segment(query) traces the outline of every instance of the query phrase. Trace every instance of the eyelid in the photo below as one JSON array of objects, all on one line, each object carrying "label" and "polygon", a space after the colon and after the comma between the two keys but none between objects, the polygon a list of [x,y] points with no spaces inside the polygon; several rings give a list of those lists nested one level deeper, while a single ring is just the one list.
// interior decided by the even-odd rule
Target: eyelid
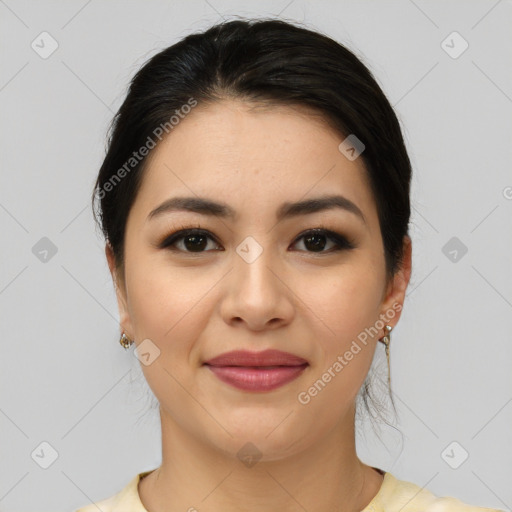
[{"label": "eyelid", "polygon": [[[183,225],[173,229],[172,229],[170,234],[165,236],[161,242],[157,243],[157,247],[160,249],[167,249],[172,248],[172,244],[173,244],[189,234],[197,234],[202,235],[213,240],[217,245],[221,245],[217,238],[210,231],[203,228],[199,225]],[[192,251],[178,251],[192,254],[194,254]],[[201,252],[197,252],[196,254],[201,254]],[[201,251],[204,253],[209,251]]]},{"label": "eyelid", "polygon": [[[313,251],[298,251],[316,255],[328,254],[345,250],[350,250],[356,248],[356,241],[351,237],[329,228],[321,223],[312,228],[308,228],[300,232],[295,238],[291,245],[295,245],[304,237],[309,234],[319,233],[330,239],[336,244],[335,248],[327,251],[320,251],[316,253]],[[197,255],[207,253],[212,251],[200,251],[196,252],[190,251],[184,251],[173,248],[173,244],[189,234],[197,234],[202,235],[214,241],[217,245],[222,246],[216,236],[208,230],[203,228],[199,225],[191,225],[189,224],[173,229],[171,234],[168,235],[156,246],[160,249],[168,249],[187,254],[195,254]]]},{"label": "eyelid", "polygon": [[[322,251],[317,254],[335,252],[343,250],[348,250],[355,249],[357,245],[355,241],[352,237],[326,227],[318,227],[305,230],[297,236],[294,243],[306,235],[306,234],[318,232],[326,236],[326,238],[333,240],[336,244],[337,248],[333,251]],[[313,251],[311,254],[315,254]]]}]

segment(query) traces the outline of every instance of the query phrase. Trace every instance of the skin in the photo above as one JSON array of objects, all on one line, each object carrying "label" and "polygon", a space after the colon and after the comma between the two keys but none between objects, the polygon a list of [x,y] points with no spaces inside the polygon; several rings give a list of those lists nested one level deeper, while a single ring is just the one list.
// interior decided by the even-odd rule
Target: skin
[{"label": "skin", "polygon": [[[384,252],[376,208],[361,158],[350,161],[337,149],[343,138],[321,119],[302,108],[280,107],[252,110],[247,102],[229,99],[206,106],[197,106],[150,155],[141,188],[130,212],[126,226],[124,274],[115,269],[113,253],[107,243],[106,256],[116,286],[121,328],[136,345],[149,338],[161,353],[150,365],[141,365],[148,383],[159,402],[162,432],[162,465],[139,482],[138,492],[145,508],[151,512],[183,511],[192,508],[213,511],[295,511],[305,509],[309,512],[362,510],[379,491],[384,477],[356,457],[354,420],[356,396],[368,373],[382,328],[308,404],[301,404],[296,396],[309,388],[349,348],[358,335],[398,304],[402,306],[411,271],[411,245],[409,237],[404,238],[405,254],[403,266],[390,282],[386,282]],[[242,391],[220,381],[202,362],[227,351],[241,349],[257,351],[274,348],[302,356],[310,364],[298,378],[276,390],[260,393]],[[331,209],[275,222],[276,209],[285,201],[297,201],[334,193],[350,198],[362,211],[367,222],[342,209]],[[168,198],[183,195],[204,197],[229,204],[237,213],[237,219],[221,219],[193,212],[173,211],[147,221],[148,213]],[[323,237],[328,246],[318,252],[299,235],[302,231],[322,226],[354,240],[355,249],[330,252],[335,242]],[[199,253],[182,239],[175,244],[176,250],[157,248],[159,242],[183,227],[207,229],[213,236]],[[248,264],[235,250],[248,235],[254,238],[264,251],[254,262]],[[258,448],[262,458],[251,468],[243,464],[236,454],[248,441]],[[400,309],[386,324],[394,327],[400,318]]]}]

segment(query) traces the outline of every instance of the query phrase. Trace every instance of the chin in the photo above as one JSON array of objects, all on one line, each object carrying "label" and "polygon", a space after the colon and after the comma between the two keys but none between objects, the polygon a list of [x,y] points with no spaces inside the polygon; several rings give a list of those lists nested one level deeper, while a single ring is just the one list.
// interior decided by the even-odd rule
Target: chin
[{"label": "chin", "polygon": [[[281,460],[307,448],[308,440],[305,433],[296,429],[292,430],[291,425],[285,426],[283,420],[283,414],[281,414],[278,421],[274,421],[270,429],[267,422],[250,421],[236,428],[232,426],[228,429],[232,437],[228,436],[211,440],[223,454],[243,461],[252,461],[267,462]],[[249,462],[246,466],[251,467]]]}]

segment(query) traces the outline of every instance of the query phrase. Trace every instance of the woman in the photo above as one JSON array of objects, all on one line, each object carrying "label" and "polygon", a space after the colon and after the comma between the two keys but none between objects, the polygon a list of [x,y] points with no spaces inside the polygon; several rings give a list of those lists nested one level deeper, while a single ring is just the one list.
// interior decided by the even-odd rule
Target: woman
[{"label": "woman", "polygon": [[358,395],[371,399],[367,377],[378,342],[384,343],[389,362],[390,333],[399,320],[411,271],[411,241],[408,233],[411,167],[396,115],[368,69],[349,50],[323,35],[279,20],[235,21],[189,36],[150,59],[134,77],[128,95],[115,118],[108,151],[96,182],[94,198],[100,201],[100,223],[106,239],[106,256],[116,288],[124,348],[134,347],[148,383],[159,402],[162,433],[162,466],[137,475],[117,495],[80,509],[110,511],[278,510],[451,511],[492,510],[471,506],[451,497],[443,498],[359,460],[356,452],[354,420]]}]

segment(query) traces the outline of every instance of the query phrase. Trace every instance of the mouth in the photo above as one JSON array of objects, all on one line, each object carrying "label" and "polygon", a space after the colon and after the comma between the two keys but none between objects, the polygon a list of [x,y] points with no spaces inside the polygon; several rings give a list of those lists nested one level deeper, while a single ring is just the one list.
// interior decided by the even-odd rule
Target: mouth
[{"label": "mouth", "polygon": [[264,392],[273,390],[285,385],[300,376],[309,364],[306,360],[290,353],[274,350],[267,350],[260,352],[238,351],[229,352],[208,360],[204,364],[213,374],[223,382],[241,390],[255,392]]}]

